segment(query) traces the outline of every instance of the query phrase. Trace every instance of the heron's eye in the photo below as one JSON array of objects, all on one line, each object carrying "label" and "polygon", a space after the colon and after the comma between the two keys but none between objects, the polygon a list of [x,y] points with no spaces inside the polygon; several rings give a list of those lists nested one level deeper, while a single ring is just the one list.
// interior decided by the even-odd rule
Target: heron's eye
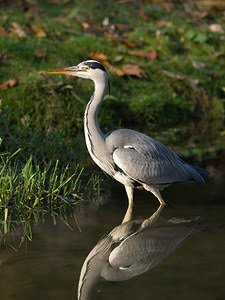
[{"label": "heron's eye", "polygon": [[90,69],[89,66],[85,66],[85,70],[89,70]]}]

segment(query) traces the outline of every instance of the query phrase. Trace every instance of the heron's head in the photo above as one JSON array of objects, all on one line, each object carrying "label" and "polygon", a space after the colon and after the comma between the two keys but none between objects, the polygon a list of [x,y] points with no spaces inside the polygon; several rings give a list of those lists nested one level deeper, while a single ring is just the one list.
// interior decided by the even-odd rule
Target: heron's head
[{"label": "heron's head", "polygon": [[48,74],[62,74],[74,76],[89,79],[95,80],[99,79],[108,78],[107,73],[103,65],[97,61],[93,60],[89,60],[87,61],[81,62],[80,64],[69,67],[58,69],[47,71]]}]

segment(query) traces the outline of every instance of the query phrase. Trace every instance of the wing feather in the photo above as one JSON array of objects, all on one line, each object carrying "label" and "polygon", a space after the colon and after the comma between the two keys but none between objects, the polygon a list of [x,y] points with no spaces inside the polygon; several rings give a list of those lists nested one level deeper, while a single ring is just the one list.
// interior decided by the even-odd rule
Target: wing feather
[{"label": "wing feather", "polygon": [[126,174],[131,178],[139,182],[143,182],[149,185],[153,184],[156,185],[163,185],[177,182],[177,183],[193,181],[204,183],[203,173],[199,172],[199,170],[205,171],[204,170],[195,166],[159,142],[145,135],[135,131],[129,130],[120,130],[113,132],[113,136],[111,136],[111,142],[114,144],[115,148],[113,152],[113,159],[115,164]]},{"label": "wing feather", "polygon": [[133,276],[135,270],[135,276],[144,272],[152,268],[158,264],[177,248],[182,241],[196,229],[199,223],[198,219],[192,221],[182,222],[175,224],[169,223],[165,226],[152,228],[150,227],[140,232],[137,232],[126,239],[117,247],[112,251],[109,257],[109,263],[115,268],[119,268],[127,272],[131,272],[132,276]]}]

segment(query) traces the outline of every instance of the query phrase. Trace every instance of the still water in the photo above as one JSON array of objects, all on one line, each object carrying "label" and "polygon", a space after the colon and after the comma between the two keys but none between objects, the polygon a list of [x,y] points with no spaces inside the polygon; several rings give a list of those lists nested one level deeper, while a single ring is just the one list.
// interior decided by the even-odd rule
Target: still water
[{"label": "still water", "polygon": [[[143,274],[128,280],[119,282],[110,282],[99,278],[93,290],[91,299],[105,300],[136,299],[143,300],[152,299],[156,300],[185,299],[225,300],[225,198],[224,191],[225,179],[209,179],[205,185],[196,184],[176,185],[170,187],[163,191],[163,196],[167,204],[162,211],[160,217],[165,223],[172,218],[187,219],[200,216],[204,225],[191,234],[169,255],[153,268]],[[76,299],[79,276],[83,262],[88,254],[102,237],[121,223],[126,210],[127,200],[125,192],[122,185],[111,181],[104,183],[98,201],[81,207],[76,213],[82,232],[79,231],[73,219],[68,220],[75,230],[72,231],[59,221],[54,227],[50,218],[44,223],[34,228],[33,241],[26,244],[17,252],[9,249],[0,249],[0,300],[7,300],[35,300],[39,299],[46,300]],[[143,191],[135,191],[134,219],[148,218],[157,210],[158,201],[150,193]]]}]

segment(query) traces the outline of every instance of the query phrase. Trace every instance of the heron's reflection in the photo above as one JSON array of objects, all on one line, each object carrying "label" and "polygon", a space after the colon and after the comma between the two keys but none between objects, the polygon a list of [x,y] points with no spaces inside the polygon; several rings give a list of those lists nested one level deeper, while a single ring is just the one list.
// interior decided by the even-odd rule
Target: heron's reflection
[{"label": "heron's reflection", "polygon": [[161,205],[153,215],[147,219],[143,220],[131,220],[132,212],[132,206],[129,206],[125,216],[121,225],[116,227],[106,236],[99,241],[89,254],[85,260],[81,270],[78,288],[78,300],[85,300],[90,299],[92,290],[98,278],[103,278],[109,281],[121,281],[129,279],[145,272],[151,269],[162,261],[179,246],[182,241],[194,231],[198,227],[200,222],[199,217],[186,220],[174,218],[167,221],[158,217],[164,207]]}]

